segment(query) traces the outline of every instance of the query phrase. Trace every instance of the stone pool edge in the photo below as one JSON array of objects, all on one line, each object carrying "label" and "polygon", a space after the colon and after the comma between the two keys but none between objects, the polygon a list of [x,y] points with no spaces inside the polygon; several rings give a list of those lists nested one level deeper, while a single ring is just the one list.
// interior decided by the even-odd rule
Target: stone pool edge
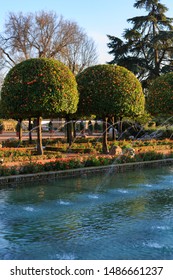
[{"label": "stone pool edge", "polygon": [[25,183],[40,182],[38,181],[46,182],[63,178],[78,177],[85,174],[85,175],[90,174],[96,174],[108,172],[115,173],[122,173],[126,171],[144,168],[173,165],[173,158],[169,158],[167,159],[155,160],[151,161],[137,162],[132,163],[116,164],[108,165],[104,166],[79,168],[59,171],[41,172],[39,173],[20,175],[4,176],[0,177],[0,187],[9,186],[14,186]]}]

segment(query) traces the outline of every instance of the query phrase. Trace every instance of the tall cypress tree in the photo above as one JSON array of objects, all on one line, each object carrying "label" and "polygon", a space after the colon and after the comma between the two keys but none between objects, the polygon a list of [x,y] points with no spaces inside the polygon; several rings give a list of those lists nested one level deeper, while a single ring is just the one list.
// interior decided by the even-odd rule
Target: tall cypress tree
[{"label": "tall cypress tree", "polygon": [[113,64],[117,64],[125,67],[132,71],[143,83],[144,88],[148,86],[148,82],[153,79],[166,72],[173,71],[173,19],[166,16],[166,12],[168,11],[167,7],[158,0],[136,0],[134,7],[138,9],[145,9],[147,15],[133,17],[127,20],[127,22],[132,24],[132,28],[125,29],[123,36],[123,40],[117,37],[108,35],[109,41],[108,46],[110,49],[109,53],[113,55],[114,59],[108,63]]}]

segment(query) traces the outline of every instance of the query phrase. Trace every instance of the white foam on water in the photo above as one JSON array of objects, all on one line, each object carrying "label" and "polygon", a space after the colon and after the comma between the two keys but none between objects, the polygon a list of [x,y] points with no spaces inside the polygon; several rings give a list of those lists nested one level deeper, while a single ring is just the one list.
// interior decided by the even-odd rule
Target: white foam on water
[{"label": "white foam on water", "polygon": [[151,184],[146,184],[143,186],[151,188],[152,187],[154,186]]},{"label": "white foam on water", "polygon": [[166,230],[169,230],[171,228],[168,226],[153,226],[152,229]]},{"label": "white foam on water", "polygon": [[118,192],[125,194],[129,192],[127,190],[119,189],[118,188]]},{"label": "white foam on water", "polygon": [[156,242],[151,242],[147,243],[143,243],[143,245],[148,247],[153,248],[160,249],[166,247],[162,244],[160,244]]},{"label": "white foam on water", "polygon": [[150,188],[154,186],[151,184],[128,184],[128,187],[146,187]]},{"label": "white foam on water", "polygon": [[58,204],[59,203],[61,205],[66,205],[66,206],[71,204],[69,201],[59,200]]},{"label": "white foam on water", "polygon": [[56,254],[56,258],[60,260],[75,260],[75,255],[72,253],[64,253],[62,254]]},{"label": "white foam on water", "polygon": [[31,212],[35,211],[34,210],[34,208],[29,206],[25,207],[24,206],[24,210]]},{"label": "white foam on water", "polygon": [[88,194],[88,198],[93,199],[98,199],[99,197],[99,196],[94,194],[90,194],[89,196]]}]

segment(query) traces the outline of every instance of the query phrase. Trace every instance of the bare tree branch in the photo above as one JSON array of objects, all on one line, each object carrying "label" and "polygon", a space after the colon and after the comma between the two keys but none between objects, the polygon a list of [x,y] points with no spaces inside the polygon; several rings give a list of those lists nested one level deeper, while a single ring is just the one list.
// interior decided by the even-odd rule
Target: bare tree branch
[{"label": "bare tree branch", "polygon": [[86,67],[95,63],[97,55],[95,46],[93,40],[88,38],[81,28],[80,29],[76,22],[66,20],[61,16],[57,16],[56,12],[49,12],[42,11],[35,13],[24,14],[21,12],[16,14],[11,12],[9,14],[5,24],[5,30],[0,36],[1,59],[4,61],[4,65],[14,65],[20,61],[35,57],[40,57],[57,58],[69,66],[73,73],[81,71]]}]

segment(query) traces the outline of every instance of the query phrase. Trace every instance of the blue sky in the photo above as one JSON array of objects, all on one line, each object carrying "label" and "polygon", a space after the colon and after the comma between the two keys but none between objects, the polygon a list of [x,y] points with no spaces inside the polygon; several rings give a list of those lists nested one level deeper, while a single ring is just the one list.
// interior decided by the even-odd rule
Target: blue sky
[{"label": "blue sky", "polygon": [[[58,15],[62,15],[66,19],[72,20],[77,22],[79,26],[85,30],[89,37],[92,37],[95,42],[98,49],[99,58],[98,61],[100,63],[104,63],[107,61],[111,60],[111,56],[108,53],[109,49],[107,47],[108,40],[106,34],[114,35],[120,38],[125,28],[131,27],[127,22],[127,19],[144,13],[144,11],[137,9],[133,7],[135,0],[6,0],[1,3],[0,16],[0,30],[2,30],[4,24],[9,12],[17,12],[22,11],[23,13],[44,10],[52,11],[53,9]],[[169,10],[167,14],[169,17],[173,17],[173,7],[172,0],[161,0],[161,3],[166,5]]]}]

